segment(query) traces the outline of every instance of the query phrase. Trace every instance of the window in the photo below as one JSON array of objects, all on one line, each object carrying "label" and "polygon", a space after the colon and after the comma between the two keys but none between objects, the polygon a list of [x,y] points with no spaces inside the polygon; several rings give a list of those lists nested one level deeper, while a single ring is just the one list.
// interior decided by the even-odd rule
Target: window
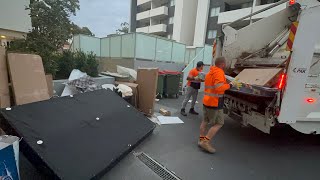
[{"label": "window", "polygon": [[212,39],[216,38],[217,34],[217,30],[209,30],[208,33],[207,37],[208,35],[208,39]]},{"label": "window", "polygon": [[169,20],[169,24],[173,24],[174,22],[174,17],[170,17]]},{"label": "window", "polygon": [[170,6],[175,6],[175,0],[170,0]]},{"label": "window", "polygon": [[210,15],[210,17],[214,17],[219,15],[220,11],[220,7],[214,7],[216,8],[211,8]]}]

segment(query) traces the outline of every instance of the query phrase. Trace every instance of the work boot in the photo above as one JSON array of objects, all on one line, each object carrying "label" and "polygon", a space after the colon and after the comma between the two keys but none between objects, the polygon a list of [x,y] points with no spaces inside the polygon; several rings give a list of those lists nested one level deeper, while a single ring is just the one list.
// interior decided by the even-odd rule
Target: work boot
[{"label": "work boot", "polygon": [[187,112],[186,114],[185,109],[181,109],[181,115],[186,116],[187,116]]},{"label": "work boot", "polygon": [[214,149],[208,140],[202,140],[200,143],[200,147],[207,152],[212,154],[216,152],[215,147]]},{"label": "work boot", "polygon": [[193,109],[195,108],[191,108],[189,111],[190,114],[198,115],[200,114]]}]

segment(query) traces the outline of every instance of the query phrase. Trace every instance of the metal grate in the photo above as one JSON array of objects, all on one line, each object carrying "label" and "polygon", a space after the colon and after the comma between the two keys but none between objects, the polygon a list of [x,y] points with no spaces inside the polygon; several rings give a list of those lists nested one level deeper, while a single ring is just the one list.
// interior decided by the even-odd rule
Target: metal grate
[{"label": "metal grate", "polygon": [[136,154],[136,157],[147,166],[154,172],[164,180],[182,180],[178,177],[172,172],[146,154],[142,152],[143,153],[140,153]]}]

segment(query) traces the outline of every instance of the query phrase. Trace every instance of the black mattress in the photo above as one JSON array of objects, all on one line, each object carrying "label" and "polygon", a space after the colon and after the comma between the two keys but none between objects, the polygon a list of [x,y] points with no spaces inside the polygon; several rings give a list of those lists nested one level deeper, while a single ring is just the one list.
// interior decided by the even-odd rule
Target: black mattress
[{"label": "black mattress", "polygon": [[[114,166],[120,159],[130,152],[133,148],[153,131],[155,125],[142,114],[135,109],[115,93],[110,90],[100,90],[76,95],[72,97],[65,97],[13,107],[9,110],[1,109],[1,120],[6,132],[23,137],[20,145],[20,149],[29,160],[43,173],[51,179],[82,180],[93,179],[98,179]],[[44,142],[38,145],[39,140]]]}]

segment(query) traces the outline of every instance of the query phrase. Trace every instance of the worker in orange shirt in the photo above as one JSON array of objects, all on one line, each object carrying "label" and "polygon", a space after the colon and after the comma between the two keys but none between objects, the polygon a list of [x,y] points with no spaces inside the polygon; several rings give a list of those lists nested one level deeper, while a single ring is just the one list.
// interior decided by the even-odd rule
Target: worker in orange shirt
[{"label": "worker in orange shirt", "polygon": [[185,111],[186,106],[190,98],[192,97],[191,107],[189,111],[190,114],[193,114],[198,115],[199,113],[194,110],[195,104],[197,100],[198,92],[201,86],[201,82],[203,82],[203,80],[199,77],[199,73],[201,73],[203,69],[204,65],[205,64],[201,61],[200,60],[197,64],[196,68],[194,68],[190,71],[188,76],[187,79],[188,80],[187,87],[187,92],[184,100],[182,104],[181,113],[183,116],[187,116],[187,114]]},{"label": "worker in orange shirt", "polygon": [[[215,153],[216,151],[214,147],[209,143],[212,139],[224,124],[224,115],[223,110],[224,102],[224,98],[223,98],[225,91],[232,87],[237,82],[231,82],[229,85],[226,80],[224,70],[226,66],[226,61],[224,57],[218,57],[215,62],[215,66],[210,67],[210,72],[206,75],[205,80],[205,89],[203,101],[203,108],[204,118],[200,126],[200,138],[198,144],[202,149],[210,153]],[[207,132],[207,127],[210,123],[211,127]]]}]

